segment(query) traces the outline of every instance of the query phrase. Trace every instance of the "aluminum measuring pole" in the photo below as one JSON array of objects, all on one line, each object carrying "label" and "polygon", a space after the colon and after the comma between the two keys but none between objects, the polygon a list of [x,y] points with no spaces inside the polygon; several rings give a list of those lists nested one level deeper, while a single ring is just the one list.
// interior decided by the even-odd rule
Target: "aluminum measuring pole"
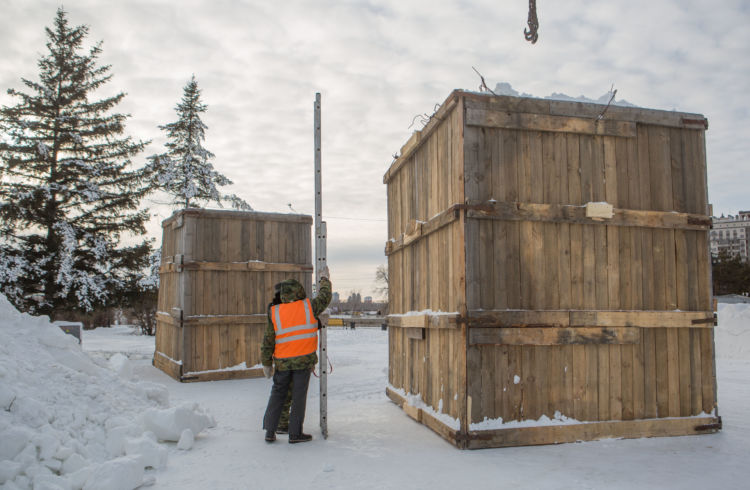
[{"label": "aluminum measuring pole", "polygon": [[[322,219],[322,190],[321,167],[321,94],[317,92],[314,107],[314,148],[315,182],[315,215],[314,219],[315,231],[315,237],[316,273],[315,278],[318,285],[321,277],[321,272],[326,265],[326,224]],[[328,438],[327,413],[327,376],[328,372],[327,343],[327,331],[324,324],[320,326],[324,328],[319,329],[319,369],[320,375],[319,379],[320,393],[320,427],[324,439]]]}]

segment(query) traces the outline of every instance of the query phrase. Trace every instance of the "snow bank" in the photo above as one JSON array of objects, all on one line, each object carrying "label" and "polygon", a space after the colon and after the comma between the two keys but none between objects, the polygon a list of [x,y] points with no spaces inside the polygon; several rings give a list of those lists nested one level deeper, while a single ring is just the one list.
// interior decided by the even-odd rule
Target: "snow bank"
[{"label": "snow bank", "polygon": [[92,358],[82,351],[78,341],[51,324],[46,317],[35,317],[17,312],[4,296],[0,295],[0,442],[0,487],[5,488],[87,489],[130,489],[153,483],[153,478],[146,476],[146,468],[162,468],[166,465],[168,450],[159,440],[177,441],[186,429],[195,434],[215,424],[213,418],[194,404],[169,409],[168,392],[164,386],[151,383],[131,383],[132,370],[123,355],[107,361]]},{"label": "snow bank", "polygon": [[715,330],[715,336],[716,354],[717,358],[731,359],[750,360],[750,304],[729,304],[719,303],[718,312],[718,325]]}]

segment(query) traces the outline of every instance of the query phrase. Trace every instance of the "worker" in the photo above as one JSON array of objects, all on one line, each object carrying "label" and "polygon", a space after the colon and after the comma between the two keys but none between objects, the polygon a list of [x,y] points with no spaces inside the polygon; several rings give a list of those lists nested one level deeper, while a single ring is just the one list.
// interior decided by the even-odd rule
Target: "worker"
[{"label": "worker", "polygon": [[317,353],[317,316],[325,310],[331,299],[331,286],[328,268],[322,270],[318,288],[318,294],[311,300],[307,298],[304,288],[297,280],[289,279],[277,284],[281,303],[271,306],[267,325],[261,347],[261,359],[264,375],[268,378],[273,377],[273,384],[268,404],[263,421],[266,442],[276,441],[276,435],[283,406],[291,386],[292,399],[288,430],[290,444],[311,441],[313,436],[303,433],[303,427],[310,374],[318,360]]}]

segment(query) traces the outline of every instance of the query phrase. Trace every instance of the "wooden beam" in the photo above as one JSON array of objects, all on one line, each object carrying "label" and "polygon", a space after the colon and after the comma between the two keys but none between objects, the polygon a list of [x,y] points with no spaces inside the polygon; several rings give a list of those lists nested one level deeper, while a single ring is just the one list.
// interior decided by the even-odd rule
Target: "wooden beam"
[{"label": "wooden beam", "polygon": [[586,216],[586,206],[555,204],[544,204],[513,202],[468,202],[467,207],[467,217],[479,219],[496,219],[504,221],[538,221],[556,223],[583,224],[604,224],[610,226],[618,226],[694,230],[709,230],[711,226],[711,216],[684,213],[613,208],[614,215],[611,219],[593,218]]},{"label": "wooden beam", "polygon": [[251,368],[247,369],[223,370],[200,372],[186,372],[181,376],[180,381],[185,382],[218,381],[223,380],[245,379],[252,378],[259,378],[264,376],[262,368]]},{"label": "wooden beam", "polygon": [[490,127],[508,129],[574,133],[579,134],[605,135],[632,138],[636,137],[636,124],[633,122],[608,119],[599,119],[595,117],[582,117],[526,113],[466,108],[466,125],[471,126]]},{"label": "wooden beam", "polygon": [[570,326],[574,327],[595,325],[604,327],[619,326],[647,328],[659,328],[663,327],[678,328],[713,327],[713,312],[690,311],[570,311]]},{"label": "wooden beam", "polygon": [[662,437],[711,434],[719,431],[722,427],[721,418],[712,416],[632,420],[628,421],[610,421],[573,424],[519,427],[482,431],[471,431],[464,436],[422,409],[408,405],[404,397],[387,387],[385,394],[411,418],[429,428],[445,440],[459,448],[475,449],[554,444],[596,440],[606,438],[622,438],[627,439],[649,437]]},{"label": "wooden beam", "polygon": [[188,316],[183,319],[183,326],[199,325],[202,326],[225,325],[267,324],[267,315],[263,314],[252,314],[250,315],[222,315],[200,316],[201,315]]},{"label": "wooden beam", "polygon": [[[251,211],[218,210],[190,208],[181,210],[175,212],[168,218],[162,221],[162,227],[177,227],[181,226],[181,221],[188,216],[193,217],[215,219],[229,219],[268,222],[303,223],[312,225],[313,220],[311,216],[298,214],[276,213],[271,213]],[[178,221],[177,225],[173,224]]]},{"label": "wooden beam", "polygon": [[435,216],[426,222],[412,220],[407,227],[398,238],[393,238],[386,243],[385,248],[385,254],[390,255],[415,242],[439,230],[445,226],[455,221],[459,218],[460,209],[464,206],[457,203]]},{"label": "wooden beam", "polygon": [[390,388],[386,386],[386,395],[406,413],[409,417],[431,429],[451,444],[459,446],[458,436],[458,432],[437,419],[430,414],[419,408],[407,404],[405,398]]},{"label": "wooden beam", "polygon": [[474,345],[484,344],[505,345],[560,345],[583,344],[637,344],[640,340],[640,329],[633,327],[592,327],[570,328],[542,327],[512,328],[469,328],[469,344]]},{"label": "wooden beam", "polygon": [[160,321],[175,326],[181,326],[181,322],[179,317],[174,316],[165,312],[157,312],[156,317],[157,321]]},{"label": "wooden beam", "polygon": [[217,271],[232,272],[251,271],[274,272],[312,272],[313,268],[312,264],[273,263],[259,261],[237,262],[206,262],[192,261],[181,264],[169,263],[160,266],[159,272],[164,273],[181,272],[182,270],[203,271]]},{"label": "wooden beam", "polygon": [[405,336],[410,339],[419,340],[425,340],[425,328],[408,327],[404,329]]},{"label": "wooden beam", "polygon": [[153,366],[161,370],[169,375],[173,378],[179,381],[182,375],[182,364],[176,362],[160,352],[156,350],[152,362]]},{"label": "wooden beam", "polygon": [[444,314],[438,314],[424,313],[426,314],[402,315],[387,315],[388,326],[404,328],[458,328],[458,313]]},{"label": "wooden beam", "polygon": [[657,311],[623,310],[616,311],[602,310],[471,310],[466,320],[471,328],[505,327],[517,327],[521,328],[536,327],[604,327],[675,328],[713,328],[714,313],[710,311]]},{"label": "wooden beam", "polygon": [[606,110],[604,119],[680,128],[703,130],[708,129],[708,120],[701,114],[679,112],[612,105],[608,107],[603,104],[583,102],[508,96],[495,96],[488,94],[481,94],[474,92],[460,92],[468,108],[484,109],[496,111],[515,112],[562,116],[569,116],[581,118],[598,118]]},{"label": "wooden beam", "polygon": [[721,429],[721,419],[717,417],[695,417],[622,421],[598,422],[564,425],[549,425],[533,427],[523,427],[484,431],[473,431],[468,434],[468,448],[473,449],[552,444],[594,440],[606,438],[623,438],[627,439],[649,437],[660,437],[707,434],[716,433]]}]

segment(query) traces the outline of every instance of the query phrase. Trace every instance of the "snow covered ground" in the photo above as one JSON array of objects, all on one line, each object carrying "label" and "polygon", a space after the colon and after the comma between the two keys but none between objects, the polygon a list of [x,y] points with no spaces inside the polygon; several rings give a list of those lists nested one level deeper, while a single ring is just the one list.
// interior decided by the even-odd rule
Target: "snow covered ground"
[{"label": "snow covered ground", "polygon": [[[387,333],[379,329],[329,330],[329,348],[333,371],[329,378],[329,440],[321,439],[318,428],[318,386],[315,377],[310,386],[306,430],[316,437],[310,444],[288,445],[284,435],[274,444],[264,443],[261,421],[272,382],[260,379],[180,384],[150,365],[154,338],[133,335],[129,326],[83,332],[83,355],[74,337],[58,335],[41,320],[19,314],[0,298],[0,409],[0,484],[0,488],[133,488],[135,480],[160,489],[335,488],[585,488],[747,488],[750,421],[745,409],[750,405],[750,304],[719,304],[720,325],[716,330],[719,409],[725,428],[718,434],[689,437],[602,441],[551,446],[459,451],[428,429],[410,419],[383,394],[387,380]],[[154,443],[154,432],[169,431],[173,440],[195,419],[203,423],[194,427],[195,440],[189,450],[179,450],[176,442]],[[20,445],[17,455],[8,457]]]}]

